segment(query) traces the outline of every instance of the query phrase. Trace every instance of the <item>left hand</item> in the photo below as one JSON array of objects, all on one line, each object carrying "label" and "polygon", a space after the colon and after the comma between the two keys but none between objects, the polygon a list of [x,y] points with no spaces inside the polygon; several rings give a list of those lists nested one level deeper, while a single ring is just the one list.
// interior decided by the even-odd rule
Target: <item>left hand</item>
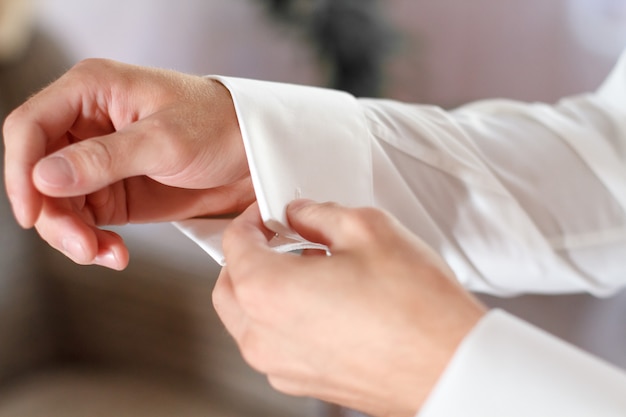
[{"label": "left hand", "polygon": [[18,222],[25,228],[35,227],[44,240],[79,264],[97,264],[121,270],[128,264],[128,250],[120,236],[101,227],[116,224],[178,220],[199,216],[240,212],[255,199],[238,122],[230,93],[221,83],[207,78],[165,70],[141,67],[105,60],[94,59],[83,61],[11,113],[4,124],[5,156],[5,180],[8,196]]},{"label": "left hand", "polygon": [[485,308],[460,287],[450,270],[434,252],[390,216],[376,209],[350,209],[335,205],[299,201],[289,206],[287,214],[293,229],[309,240],[327,245],[332,256],[301,256],[275,253],[267,244],[273,234],[263,226],[255,204],[231,224],[224,237],[224,244],[227,266],[222,270],[214,291],[214,305],[221,319],[238,344],[244,357],[252,367],[265,374],[276,389],[289,394],[314,397],[378,416],[413,416],[425,400],[461,341],[485,313]]}]

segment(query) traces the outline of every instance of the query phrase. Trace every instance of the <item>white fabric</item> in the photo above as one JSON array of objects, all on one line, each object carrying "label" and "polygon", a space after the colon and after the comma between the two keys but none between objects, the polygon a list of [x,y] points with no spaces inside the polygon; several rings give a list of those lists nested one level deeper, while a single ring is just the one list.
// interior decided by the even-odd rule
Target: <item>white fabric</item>
[{"label": "white fabric", "polygon": [[[247,147],[248,159],[274,158],[276,150],[320,143],[329,158],[334,154],[329,138],[341,149],[351,148],[355,136],[342,134],[333,123],[364,124],[367,131],[360,139],[369,143],[369,151],[357,145],[349,154],[351,161],[343,167],[347,175],[352,165],[371,160],[374,205],[387,209],[440,253],[468,289],[495,294],[588,292],[601,296],[612,294],[626,283],[626,125],[626,61],[624,57],[598,92],[565,99],[555,105],[494,100],[476,103],[448,112],[436,107],[377,100],[355,100],[356,106],[345,105],[345,113],[325,118],[323,123],[307,123],[307,129],[297,129],[302,117],[311,117],[329,105],[322,89],[312,94],[307,87],[264,84],[257,89],[253,81],[222,78],[234,97],[240,122],[249,142],[260,142],[261,146]],[[626,386],[621,373],[588,356],[573,352],[570,347],[506,316],[494,311],[469,335],[420,416],[458,415],[475,416],[580,415],[571,410],[589,410],[601,402],[604,415],[625,415]],[[294,183],[305,181],[311,161],[297,163],[308,156],[297,153],[289,164]],[[254,184],[268,202],[275,197],[262,185],[274,179],[260,171]],[[284,111],[282,94],[300,98],[299,108],[304,113]],[[263,118],[256,118],[254,131],[246,127],[246,121],[254,117],[267,94],[276,95],[263,110]],[[342,186],[335,186],[337,172],[327,176],[322,172],[315,180],[338,191]],[[572,380],[587,381],[589,389],[585,396]],[[518,407],[526,398],[533,402],[533,408]],[[512,345],[503,344],[500,335],[508,335]],[[552,369],[549,375],[536,371],[545,369]],[[473,381],[481,380],[488,389]],[[502,397],[502,403],[490,400]]]},{"label": "white fabric", "polygon": [[[286,205],[294,199],[306,198],[318,201],[335,201],[351,207],[372,205],[372,169],[369,140],[369,132],[357,102],[347,93],[311,87],[287,85],[262,81],[216,77],[231,91],[238,117],[257,200],[264,223],[281,237],[272,242],[276,250],[283,252],[304,249],[328,249],[322,245],[306,241],[289,228],[285,212]],[[225,261],[221,246],[221,236],[228,222],[221,219],[193,219],[174,223],[181,231],[196,241],[219,265],[224,265]]]},{"label": "white fabric", "polygon": [[574,347],[566,344],[550,335],[500,310],[493,310],[477,326],[456,352],[455,356],[419,414],[419,417],[450,417],[454,416],[473,417],[551,417],[556,416],[579,417],[623,417],[626,413],[626,374]]},{"label": "white fabric", "polygon": [[[226,228],[231,221],[227,219],[212,219],[208,221],[199,217],[198,219],[190,219],[174,223],[175,226],[184,234],[194,241],[221,266],[225,266],[226,262],[222,248],[222,236]],[[293,252],[308,249],[329,250],[325,245],[309,242],[298,236],[289,237],[277,234],[270,242],[270,246],[275,250],[281,253]]]},{"label": "white fabric", "polygon": [[[255,170],[255,188],[264,207],[277,200],[271,211],[278,212],[290,198],[299,195],[345,203],[357,201],[370,200],[367,187],[354,180],[354,172],[367,172],[362,162],[372,160],[374,204],[390,211],[443,255],[463,284],[471,290],[503,295],[527,292],[556,293],[584,291],[603,296],[611,294],[626,282],[621,254],[626,252],[626,119],[620,117],[626,105],[618,100],[626,95],[624,84],[626,70],[623,62],[598,94],[569,98],[554,106],[497,100],[475,103],[450,112],[433,107],[378,100],[359,100],[360,106],[343,105],[345,112],[334,112],[338,125],[366,123],[367,131],[360,138],[371,147],[355,146],[354,135],[345,135],[335,127],[327,110],[329,99],[337,99],[337,92],[298,86],[222,78],[234,94],[241,125],[248,142],[270,143],[248,148],[250,162],[269,161],[264,170]],[[312,176],[314,161],[325,164],[325,159],[336,159],[334,166],[343,167],[345,182],[335,170],[319,170]],[[325,113],[324,123],[308,123],[303,130],[298,123],[303,117],[313,117],[316,108]],[[301,144],[311,152],[292,153],[293,159],[289,161],[280,144],[285,144],[293,151]],[[289,181],[286,192],[275,186],[281,176]],[[263,130],[246,128],[246,120],[263,126]],[[291,111],[294,97],[300,97],[299,111]],[[320,193],[325,187],[329,191],[325,199]],[[335,149],[350,149],[339,156]],[[265,98],[270,94],[279,95],[270,101]],[[271,175],[272,166],[280,175]],[[277,220],[286,227],[284,217]],[[270,227],[280,230],[275,221]]]},{"label": "white fabric", "polygon": [[[286,236],[297,237],[288,226],[285,210],[286,205],[295,199],[306,198],[317,200],[340,201],[349,206],[372,205],[372,173],[368,132],[359,108],[353,97],[345,93],[304,86],[295,89],[288,85],[268,82],[240,79],[233,82],[227,78],[218,78],[231,92],[237,112],[255,192],[264,223],[272,230]],[[315,107],[310,106],[309,102],[315,102]],[[259,136],[269,140],[258,140]]]}]

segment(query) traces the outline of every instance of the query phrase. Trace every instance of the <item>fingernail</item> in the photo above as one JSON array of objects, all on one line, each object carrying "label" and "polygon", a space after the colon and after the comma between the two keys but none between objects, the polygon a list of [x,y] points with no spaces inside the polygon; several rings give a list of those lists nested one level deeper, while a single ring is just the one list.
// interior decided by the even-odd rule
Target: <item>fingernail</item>
[{"label": "fingernail", "polygon": [[41,161],[36,167],[35,175],[45,184],[54,187],[65,187],[74,184],[75,180],[74,172],[67,159],[61,156],[51,156]]},{"label": "fingernail", "polygon": [[83,245],[78,239],[74,238],[64,238],[62,242],[62,246],[64,253],[76,262],[81,263],[85,262],[86,252]]},{"label": "fingernail", "polygon": [[109,251],[102,254],[97,255],[94,261],[95,264],[117,270],[120,269],[120,264],[116,256],[114,251]]}]

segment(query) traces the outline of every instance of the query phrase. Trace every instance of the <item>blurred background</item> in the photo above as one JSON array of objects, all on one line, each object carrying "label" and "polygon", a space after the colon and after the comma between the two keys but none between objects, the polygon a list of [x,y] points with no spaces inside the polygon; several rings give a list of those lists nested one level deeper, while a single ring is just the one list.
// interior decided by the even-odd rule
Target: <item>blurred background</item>
[{"label": "blurred background", "polygon": [[[164,67],[196,74],[219,74],[341,88],[360,96],[376,96],[452,107],[471,101],[493,97],[552,102],[563,96],[593,90],[603,80],[626,44],[626,2],[619,0],[473,0],[228,0],[0,0],[0,113],[3,117],[14,107],[83,58],[104,57],[142,65]],[[211,310],[210,293],[219,268],[202,251],[167,224],[120,227],[131,249],[131,265],[122,273],[75,265],[47,247],[32,231],[21,231],[12,219],[4,193],[0,199],[0,417],[27,416],[137,415],[220,416],[334,416],[352,413],[310,400],[287,397],[273,392],[263,377],[248,368]],[[482,297],[491,305],[500,306],[620,366],[626,367],[626,295],[622,293],[605,301],[582,295],[555,297],[527,296],[505,299]]]}]

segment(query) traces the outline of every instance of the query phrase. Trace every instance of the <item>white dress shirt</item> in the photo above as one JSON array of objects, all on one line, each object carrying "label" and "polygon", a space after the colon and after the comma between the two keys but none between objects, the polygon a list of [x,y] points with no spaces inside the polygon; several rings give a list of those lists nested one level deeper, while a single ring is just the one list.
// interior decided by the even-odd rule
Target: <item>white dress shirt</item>
[{"label": "white dress shirt", "polygon": [[[365,201],[388,210],[442,255],[466,289],[493,294],[588,292],[600,296],[610,295],[626,284],[626,163],[626,54],[597,92],[563,99],[555,105],[497,100],[477,102],[449,112],[437,107],[371,99],[356,99],[336,91],[258,81],[219,77],[233,96],[246,147],[257,198],[273,221],[282,222],[275,212],[297,196],[350,204]],[[422,417],[451,416],[626,416],[626,375],[619,370],[499,310],[493,310],[468,334],[418,416]],[[219,237],[225,221],[194,220],[178,223],[179,227],[220,261]]]}]

